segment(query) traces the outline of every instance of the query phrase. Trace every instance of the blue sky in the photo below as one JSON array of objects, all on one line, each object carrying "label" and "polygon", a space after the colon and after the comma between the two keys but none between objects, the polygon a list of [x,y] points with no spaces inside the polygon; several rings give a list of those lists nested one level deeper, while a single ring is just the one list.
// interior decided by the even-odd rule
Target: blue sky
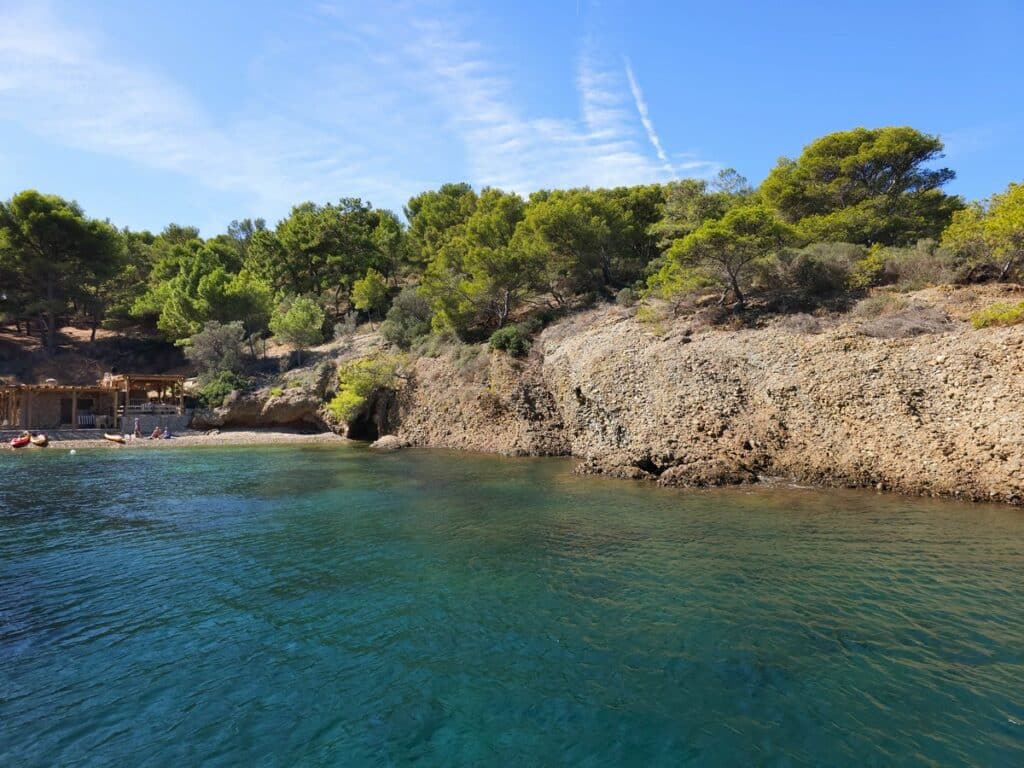
[{"label": "blue sky", "polygon": [[275,223],[296,202],[357,196],[398,211],[410,195],[452,180],[529,192],[540,187],[632,184],[711,174],[730,165],[757,183],[781,155],[796,155],[805,143],[826,132],[862,125],[908,124],[945,139],[947,164],[960,174],[950,189],[971,198],[981,198],[1024,178],[1024,65],[1017,49],[1024,26],[1024,3],[1015,0],[929,1],[656,2],[649,0],[522,0],[515,2],[304,0],[274,3],[0,0],[0,197],[30,187],[76,199],[93,215],[135,228],[161,229],[169,221],[200,226],[207,236],[223,230],[231,219],[260,215]]}]

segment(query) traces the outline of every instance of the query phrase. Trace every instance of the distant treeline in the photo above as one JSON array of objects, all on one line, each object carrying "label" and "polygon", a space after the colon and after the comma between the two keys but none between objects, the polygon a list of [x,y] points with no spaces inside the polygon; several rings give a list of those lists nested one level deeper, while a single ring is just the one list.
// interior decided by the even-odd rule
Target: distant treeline
[{"label": "distant treeline", "polygon": [[262,219],[231,222],[225,233],[203,240],[196,228],[171,224],[158,234],[123,229],[86,216],[76,203],[29,189],[0,204],[0,313],[27,333],[38,331],[55,350],[55,328],[67,321],[157,333],[184,345],[210,323],[232,324],[250,344],[273,333],[301,348],[314,343],[353,316],[384,321],[384,335],[405,348],[426,334],[452,334],[464,339],[516,339],[509,326],[529,332],[546,318],[600,301],[674,303],[717,292],[723,311],[743,314],[754,304],[786,311],[835,302],[880,284],[1019,279],[1024,257],[1024,186],[1014,184],[985,202],[969,203],[942,190],[955,173],[934,165],[942,156],[942,141],[906,126],[836,132],[812,142],[797,159],[782,158],[758,189],[730,169],[713,180],[684,179],[666,184],[602,189],[540,190],[526,198],[497,189],[450,183],[409,199],[403,218],[352,197],[328,204],[301,203],[271,229]]}]

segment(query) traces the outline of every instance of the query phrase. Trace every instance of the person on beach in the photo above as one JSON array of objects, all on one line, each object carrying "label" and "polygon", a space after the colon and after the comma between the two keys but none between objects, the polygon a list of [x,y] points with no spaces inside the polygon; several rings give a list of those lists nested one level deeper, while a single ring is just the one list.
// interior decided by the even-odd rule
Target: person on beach
[{"label": "person on beach", "polygon": [[161,439],[163,436],[163,429],[158,424],[154,429],[149,439]]},{"label": "person on beach", "polygon": [[141,429],[140,420],[137,416],[134,421],[134,426],[133,437],[138,437],[140,438],[144,436]]}]

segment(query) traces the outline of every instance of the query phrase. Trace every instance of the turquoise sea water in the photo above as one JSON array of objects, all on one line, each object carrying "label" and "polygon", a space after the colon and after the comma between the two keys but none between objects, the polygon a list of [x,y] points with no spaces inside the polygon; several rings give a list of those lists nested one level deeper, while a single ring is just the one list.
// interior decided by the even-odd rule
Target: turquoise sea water
[{"label": "turquoise sea water", "polygon": [[631,765],[1024,766],[1024,510],[848,492],[774,489],[690,492],[570,475],[571,464],[560,460],[513,460],[424,451],[378,456],[358,448],[49,452],[0,457],[0,761],[2,766]]}]

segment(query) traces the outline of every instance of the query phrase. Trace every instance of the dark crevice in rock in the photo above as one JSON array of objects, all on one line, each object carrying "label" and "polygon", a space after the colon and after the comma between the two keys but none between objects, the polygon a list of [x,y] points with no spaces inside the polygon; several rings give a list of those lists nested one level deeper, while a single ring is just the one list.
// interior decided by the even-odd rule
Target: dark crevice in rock
[{"label": "dark crevice in rock", "polygon": [[392,432],[395,421],[393,412],[396,406],[396,394],[392,389],[375,391],[367,400],[366,404],[354,418],[347,425],[346,437],[355,440],[372,442],[387,434]]}]

